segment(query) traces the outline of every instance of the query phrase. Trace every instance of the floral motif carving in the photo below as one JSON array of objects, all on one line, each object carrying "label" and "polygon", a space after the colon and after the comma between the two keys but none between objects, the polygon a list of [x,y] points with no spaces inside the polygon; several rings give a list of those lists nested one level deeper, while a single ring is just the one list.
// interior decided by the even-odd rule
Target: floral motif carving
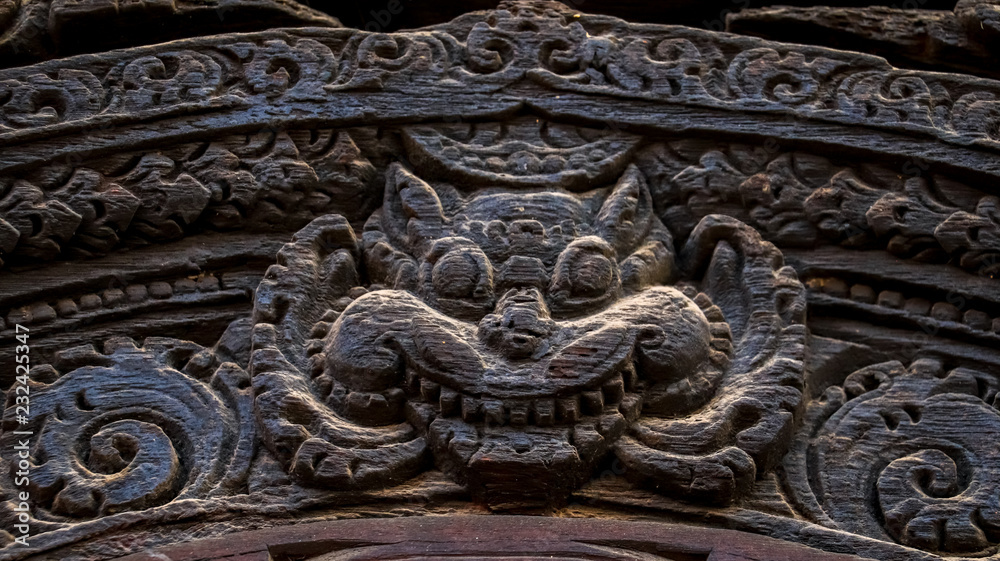
[{"label": "floral motif carving", "polygon": [[608,94],[696,106],[778,112],[803,118],[934,134],[947,142],[997,147],[998,87],[990,80],[967,80],[893,68],[878,57],[725,36],[689,29],[640,30],[613,18],[580,14],[556,2],[502,2],[498,9],[426,31],[390,34],[332,29],[301,36],[286,31],[248,35],[245,40],[223,48],[200,40],[186,40],[167,50],[149,46],[131,52],[115,63],[123,72],[59,61],[0,72],[0,137],[14,137],[40,127],[131,120],[133,111],[164,116],[187,110],[225,110],[262,104],[325,100],[349,91],[424,91],[429,85],[442,91],[492,92],[528,79],[560,91]]},{"label": "floral motif carving", "polygon": [[372,190],[369,186],[376,171],[346,131],[304,131],[265,132],[247,137],[229,137],[213,142],[178,145],[166,150],[134,153],[109,161],[100,161],[70,169],[60,165],[49,166],[20,179],[9,179],[0,189],[0,249],[16,258],[52,259],[67,254],[100,255],[126,243],[133,245],[177,239],[202,228],[225,230],[245,227],[266,230],[278,224],[298,227],[329,208],[364,210]]},{"label": "floral motif carving", "polygon": [[741,144],[712,145],[695,141],[681,141],[652,147],[639,156],[640,166],[651,175],[654,195],[664,215],[676,218],[668,221],[675,235],[686,236],[697,220],[710,213],[722,211],[741,218],[759,228],[766,238],[784,246],[810,247],[830,242],[853,248],[883,247],[894,254],[922,261],[953,263],[984,276],[997,276],[1000,264],[1000,240],[996,196],[978,193],[976,205],[942,199],[936,182],[959,189],[957,182],[943,176],[915,176],[907,178],[880,166],[838,165],[821,156],[803,152],[770,151]]}]

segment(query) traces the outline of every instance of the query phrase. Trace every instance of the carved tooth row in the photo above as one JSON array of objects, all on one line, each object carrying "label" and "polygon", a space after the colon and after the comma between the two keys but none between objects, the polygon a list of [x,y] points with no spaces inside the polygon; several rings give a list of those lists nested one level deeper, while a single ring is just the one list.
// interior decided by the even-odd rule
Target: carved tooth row
[{"label": "carved tooth row", "polygon": [[[502,425],[506,424],[506,413],[504,405],[499,399],[486,399],[481,402],[481,408],[484,420],[489,425]],[[479,403],[474,403],[473,398],[463,398],[463,405],[467,403],[472,403],[471,407],[478,408]],[[466,409],[463,407],[463,419],[467,421],[474,420],[468,416]]]},{"label": "carved tooth row", "polygon": [[927,316],[940,321],[963,323],[976,330],[989,331],[1000,334],[1000,317],[991,318],[986,312],[974,309],[962,310],[948,302],[935,302],[919,297],[908,298],[898,291],[886,290],[877,292],[871,286],[863,284],[850,285],[842,279],[834,278],[811,278],[806,283],[807,287],[814,292],[820,292],[838,298],[849,299],[856,302],[901,310],[916,315]]},{"label": "carved tooth row", "polygon": [[[581,410],[581,402],[587,399],[581,396],[553,399],[546,398],[530,400],[506,401],[492,398],[480,399],[462,396],[462,419],[468,422],[484,421],[488,424],[522,426],[530,424],[537,426],[551,426],[557,423],[570,423],[578,421],[585,413]],[[600,396],[601,391],[589,392]]]},{"label": "carved tooth row", "polygon": [[324,314],[319,321],[314,324],[310,332],[310,338],[317,340],[321,340],[324,339],[340,315],[339,311],[333,309],[329,309]]},{"label": "carved tooth row", "polygon": [[318,389],[321,394],[326,394],[326,403],[339,413],[353,419],[361,419],[378,424],[386,424],[398,421],[400,416],[405,411],[406,397],[400,388],[392,388],[379,392],[368,392],[350,389],[338,382],[325,379]]},{"label": "carved tooth row", "polygon": [[460,399],[460,413],[463,420],[470,422],[478,420],[482,403],[479,399],[463,395]]},{"label": "carved tooth row", "polygon": [[[419,396],[427,403],[436,404],[442,416],[459,416],[467,422],[485,421],[489,424],[498,425],[511,424],[517,426],[531,424],[539,426],[550,426],[557,423],[574,423],[586,414],[596,414],[603,411],[603,394],[599,391],[587,392],[591,397],[574,396],[563,398],[545,398],[530,400],[502,400],[490,398],[478,398],[464,395],[452,389],[425,379],[419,379]],[[580,402],[590,399],[601,402],[601,409],[594,408],[594,403],[582,409]]]},{"label": "carved tooth row", "polygon": [[443,416],[451,416],[458,413],[460,404],[460,394],[456,391],[450,388],[444,387],[440,387],[439,396],[439,410]]},{"label": "carved tooth row", "polygon": [[607,449],[608,443],[616,441],[625,431],[628,421],[624,415],[617,411],[611,411],[596,418],[594,422],[582,423],[573,427],[571,435],[571,442],[581,453],[585,457],[599,457]]},{"label": "carved tooth row", "polygon": [[483,421],[488,424],[521,426],[529,424],[540,426],[549,426],[559,423],[574,423],[584,416],[603,415],[609,408],[614,409],[629,395],[628,389],[635,389],[637,383],[633,369],[629,369],[605,382],[600,389],[584,391],[577,395],[560,398],[543,398],[527,400],[503,400],[494,398],[469,396],[418,375],[415,371],[407,369],[403,390],[410,396],[417,397],[425,404],[436,405],[442,416],[459,416],[467,422]]},{"label": "carved tooth row", "polygon": [[176,280],[172,283],[158,281],[147,284],[131,284],[122,288],[110,288],[98,293],[85,294],[75,298],[62,298],[53,303],[41,302],[11,310],[6,316],[6,324],[0,319],[0,331],[8,325],[20,324],[25,325],[40,324],[60,318],[68,318],[76,315],[81,311],[92,311],[104,308],[115,308],[131,304],[136,304],[152,299],[161,300],[188,293],[217,291],[221,289],[219,279],[211,274],[197,280],[188,278]]},{"label": "carved tooth row", "polygon": [[[635,420],[641,409],[641,399],[637,394],[625,393],[623,382],[619,376],[604,385],[614,392],[621,392],[621,398],[615,402],[605,402],[605,393],[600,390],[586,391],[577,396],[528,400],[507,400],[471,397],[408,372],[409,382],[424,400],[406,405],[405,414],[414,423],[422,426],[430,423],[439,412],[443,416],[459,416],[465,421],[471,423],[482,421],[491,426],[524,426],[530,424],[544,427],[558,423],[576,423],[584,416],[599,417],[613,413]],[[404,390],[396,389],[378,393],[352,391],[338,383],[334,382],[318,390],[335,409],[356,417],[374,407],[370,414],[387,418],[405,404]]]},{"label": "carved tooth row", "polygon": [[591,415],[597,415],[603,412],[604,408],[604,394],[598,390],[593,391],[585,391],[581,393],[581,404],[584,414]]},{"label": "carved tooth row", "polygon": [[404,382],[404,391],[409,395],[414,395],[420,392],[420,385],[421,379],[414,369],[407,368],[405,373]]},{"label": "carved tooth row", "polygon": [[624,397],[619,405],[619,410],[626,420],[630,423],[638,419],[641,413],[643,400],[641,394],[627,393]]},{"label": "carved tooth row", "polygon": [[621,374],[626,392],[634,392],[641,391],[641,383],[637,371],[636,371],[633,363],[629,362],[626,365]]},{"label": "carved tooth row", "polygon": [[549,426],[555,423],[556,415],[556,409],[555,400],[551,399],[539,399],[534,401],[533,405],[534,423],[539,426]]}]

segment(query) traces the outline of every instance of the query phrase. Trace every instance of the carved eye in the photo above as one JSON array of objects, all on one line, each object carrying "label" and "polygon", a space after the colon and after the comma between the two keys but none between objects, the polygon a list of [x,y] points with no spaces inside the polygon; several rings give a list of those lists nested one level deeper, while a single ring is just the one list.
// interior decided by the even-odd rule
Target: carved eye
[{"label": "carved eye", "polygon": [[550,287],[550,294],[554,299],[557,306],[567,305],[574,306],[600,299],[613,297],[616,291],[617,275],[617,267],[612,259],[613,251],[607,243],[595,237],[587,237],[576,241],[564,250],[557,262]]},{"label": "carved eye", "polygon": [[580,251],[569,262],[570,276],[570,292],[572,296],[592,298],[603,295],[610,287],[613,281],[613,266],[610,260],[602,255],[595,253]]},{"label": "carved eye", "polygon": [[477,299],[487,296],[492,286],[492,275],[484,255],[473,250],[464,248],[451,251],[438,260],[433,269],[432,280],[435,291],[440,297],[463,299]]}]

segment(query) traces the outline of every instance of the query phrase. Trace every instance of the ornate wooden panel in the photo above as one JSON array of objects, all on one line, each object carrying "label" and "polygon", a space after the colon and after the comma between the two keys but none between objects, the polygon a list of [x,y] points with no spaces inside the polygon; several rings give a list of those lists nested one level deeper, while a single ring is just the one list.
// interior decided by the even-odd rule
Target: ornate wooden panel
[{"label": "ornate wooden panel", "polygon": [[[0,559],[130,560],[579,559],[873,559],[886,560],[1000,559],[1000,87],[993,68],[974,61],[995,60],[996,3],[962,1],[954,13],[888,9],[749,9],[731,20],[733,30],[764,37],[621,21],[550,1],[512,0],[431,28],[388,34],[339,27],[337,20],[284,0],[243,4],[24,2],[0,6],[2,67],[0,81],[0,378],[8,391],[0,431]],[[100,20],[119,30],[155,22],[170,39],[125,32],[82,47],[70,41],[72,26]],[[844,40],[861,51],[874,44],[881,56],[831,48]],[[797,24],[825,30],[805,45]],[[926,37],[899,22],[923,22],[935,31]],[[886,22],[893,33],[873,34],[869,22]],[[950,45],[925,57],[917,46]]]}]

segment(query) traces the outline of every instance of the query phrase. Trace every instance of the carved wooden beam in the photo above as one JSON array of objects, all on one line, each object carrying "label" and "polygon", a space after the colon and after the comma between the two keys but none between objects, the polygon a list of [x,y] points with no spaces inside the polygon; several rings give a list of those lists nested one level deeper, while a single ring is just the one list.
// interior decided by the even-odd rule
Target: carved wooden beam
[{"label": "carved wooden beam", "polygon": [[[425,29],[389,34],[342,28],[292,3],[267,8],[330,26],[284,28],[247,16],[258,27],[173,34],[174,40],[36,62],[0,70],[0,379],[8,386],[0,436],[0,559],[344,560],[390,558],[743,559],[997,560],[1000,541],[1000,279],[1000,82],[929,57],[919,69],[866,54],[681,27],[630,23],[546,1],[519,0]],[[111,8],[28,2],[0,20],[15,35],[41,6],[84,21]],[[980,47],[991,55],[992,3],[961,3],[953,19],[983,22]],[[151,15],[158,4],[127,5],[112,18]],[[175,19],[208,8],[180,3],[167,10]],[[883,22],[884,10],[852,12]]]}]

